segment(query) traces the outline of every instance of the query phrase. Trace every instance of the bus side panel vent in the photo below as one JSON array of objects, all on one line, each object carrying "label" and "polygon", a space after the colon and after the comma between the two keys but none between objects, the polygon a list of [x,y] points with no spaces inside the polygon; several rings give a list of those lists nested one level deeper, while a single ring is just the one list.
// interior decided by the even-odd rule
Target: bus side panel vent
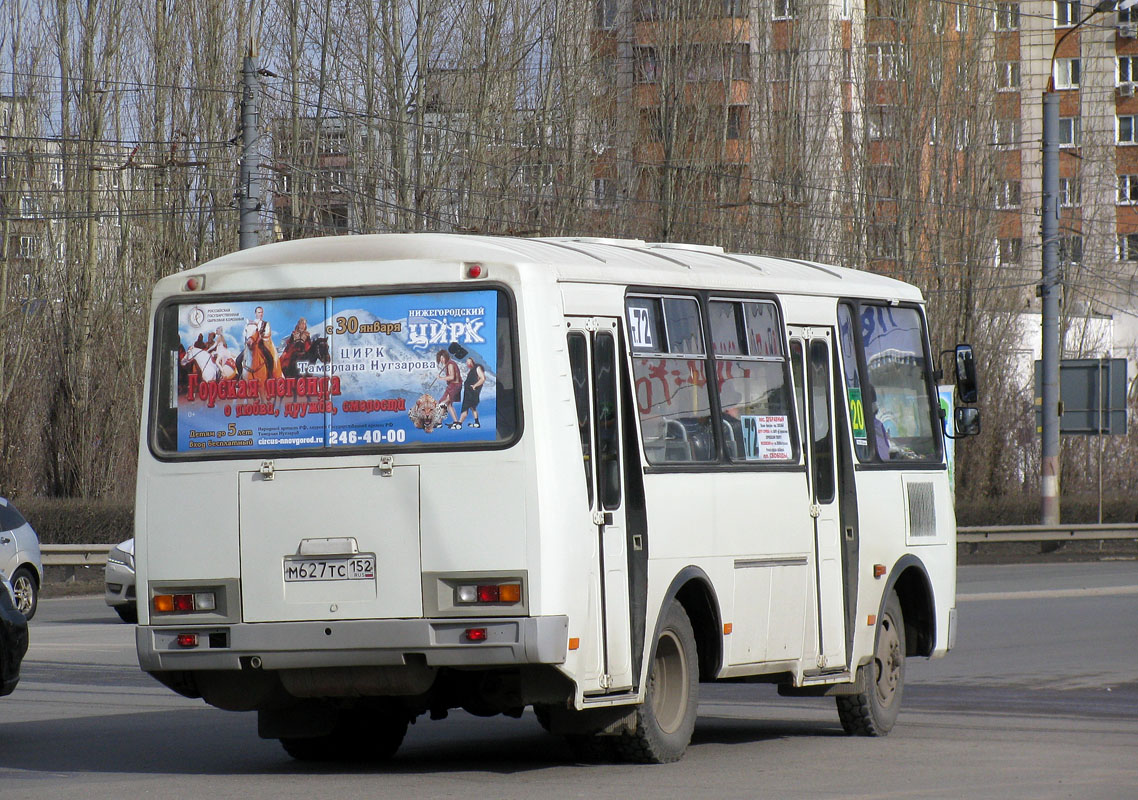
[{"label": "bus side panel vent", "polygon": [[909,535],[914,538],[923,537],[934,537],[936,533],[936,520],[933,485],[931,482],[907,483],[907,493],[909,524]]}]

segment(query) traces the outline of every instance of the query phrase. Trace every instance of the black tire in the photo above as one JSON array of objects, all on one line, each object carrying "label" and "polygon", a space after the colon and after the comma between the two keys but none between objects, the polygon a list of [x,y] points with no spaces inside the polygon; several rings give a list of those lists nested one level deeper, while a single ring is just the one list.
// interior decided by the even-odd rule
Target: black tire
[{"label": "black tire", "polygon": [[851,735],[874,736],[886,736],[893,727],[899,713],[904,687],[906,643],[904,620],[899,600],[895,593],[891,591],[876,626],[873,662],[861,668],[868,671],[867,689],[860,694],[836,697],[839,718],[846,733]]},{"label": "black tire", "polygon": [[26,567],[20,567],[13,572],[10,581],[15,595],[17,608],[27,620],[31,620],[35,615],[38,605],[38,584],[34,574]]},{"label": "black tire", "polygon": [[392,757],[401,745],[407,730],[409,719],[405,713],[394,709],[390,711],[343,711],[332,732],[323,736],[286,738],[279,739],[285,751],[293,758],[301,761],[334,762],[384,761]]},{"label": "black tire", "polygon": [[678,602],[672,601],[667,609],[653,650],[645,695],[645,702],[635,709],[635,731],[612,738],[616,753],[627,760],[643,763],[665,763],[679,760],[684,754],[692,736],[697,715],[698,697],[698,649],[689,617]]},{"label": "black tire", "polygon": [[130,624],[137,624],[138,618],[137,606],[133,604],[116,606],[115,605],[114,609],[123,622]]}]

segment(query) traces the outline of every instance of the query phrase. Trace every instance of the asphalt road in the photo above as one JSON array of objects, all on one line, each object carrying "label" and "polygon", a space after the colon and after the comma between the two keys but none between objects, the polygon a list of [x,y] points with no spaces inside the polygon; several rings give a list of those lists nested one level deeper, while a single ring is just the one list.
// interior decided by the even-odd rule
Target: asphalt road
[{"label": "asphalt road", "polygon": [[884,740],[845,737],[830,699],[780,699],[769,686],[704,684],[694,741],[682,763],[659,766],[575,764],[561,741],[545,733],[528,712],[522,719],[478,719],[457,711],[444,721],[419,720],[393,763],[372,767],[315,767],[291,761],[275,743],[258,739],[254,715],[222,712],[174,695],[136,669],[132,631],[95,597],[45,599],[32,626],[32,644],[17,692],[0,700],[0,798],[243,798],[543,798],[840,797],[873,798],[1138,798],[1138,561],[1032,566],[964,567],[960,573],[960,631],[957,646],[944,660],[910,660],[904,707],[894,732]]}]

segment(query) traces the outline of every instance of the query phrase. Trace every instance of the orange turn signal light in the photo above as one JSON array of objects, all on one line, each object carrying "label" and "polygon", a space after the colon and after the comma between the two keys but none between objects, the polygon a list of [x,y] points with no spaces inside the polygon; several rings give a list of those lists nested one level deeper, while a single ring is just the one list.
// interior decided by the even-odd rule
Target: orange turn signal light
[{"label": "orange turn signal light", "polygon": [[173,595],[155,595],[153,601],[154,611],[168,613],[174,611],[174,600]]},{"label": "orange turn signal light", "polygon": [[499,601],[505,603],[517,603],[521,601],[521,584],[503,584],[499,586]]}]

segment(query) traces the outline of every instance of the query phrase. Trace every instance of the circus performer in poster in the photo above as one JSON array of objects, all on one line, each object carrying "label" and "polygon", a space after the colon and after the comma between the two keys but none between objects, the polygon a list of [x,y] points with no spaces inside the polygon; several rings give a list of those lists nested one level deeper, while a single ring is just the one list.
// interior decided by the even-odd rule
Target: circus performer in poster
[{"label": "circus performer in poster", "polygon": [[468,370],[464,385],[461,413],[456,425],[450,427],[460,427],[465,420],[468,412],[472,414],[473,419],[468,426],[475,428],[481,428],[478,410],[478,406],[482,388],[486,381],[485,370],[472,358],[467,358],[466,365]]},{"label": "circus performer in poster", "polygon": [[247,320],[244,330],[244,349],[241,360],[241,378],[262,380],[282,377],[280,360],[273,342],[270,323],[264,319],[264,310],[262,306],[256,306],[254,319]]},{"label": "circus performer in poster", "polygon": [[460,429],[461,425],[458,420],[458,414],[454,406],[460,401],[463,387],[463,380],[457,363],[446,349],[441,349],[436,356],[436,362],[440,369],[439,377],[443,378],[445,385],[442,395],[437,400],[438,406],[444,406],[449,414],[452,421],[448,427]]},{"label": "circus performer in poster", "polygon": [[210,336],[205,349],[211,353],[213,361],[217,365],[220,379],[226,380],[235,378],[237,373],[236,361],[229,347],[222,327],[218,327]]}]

